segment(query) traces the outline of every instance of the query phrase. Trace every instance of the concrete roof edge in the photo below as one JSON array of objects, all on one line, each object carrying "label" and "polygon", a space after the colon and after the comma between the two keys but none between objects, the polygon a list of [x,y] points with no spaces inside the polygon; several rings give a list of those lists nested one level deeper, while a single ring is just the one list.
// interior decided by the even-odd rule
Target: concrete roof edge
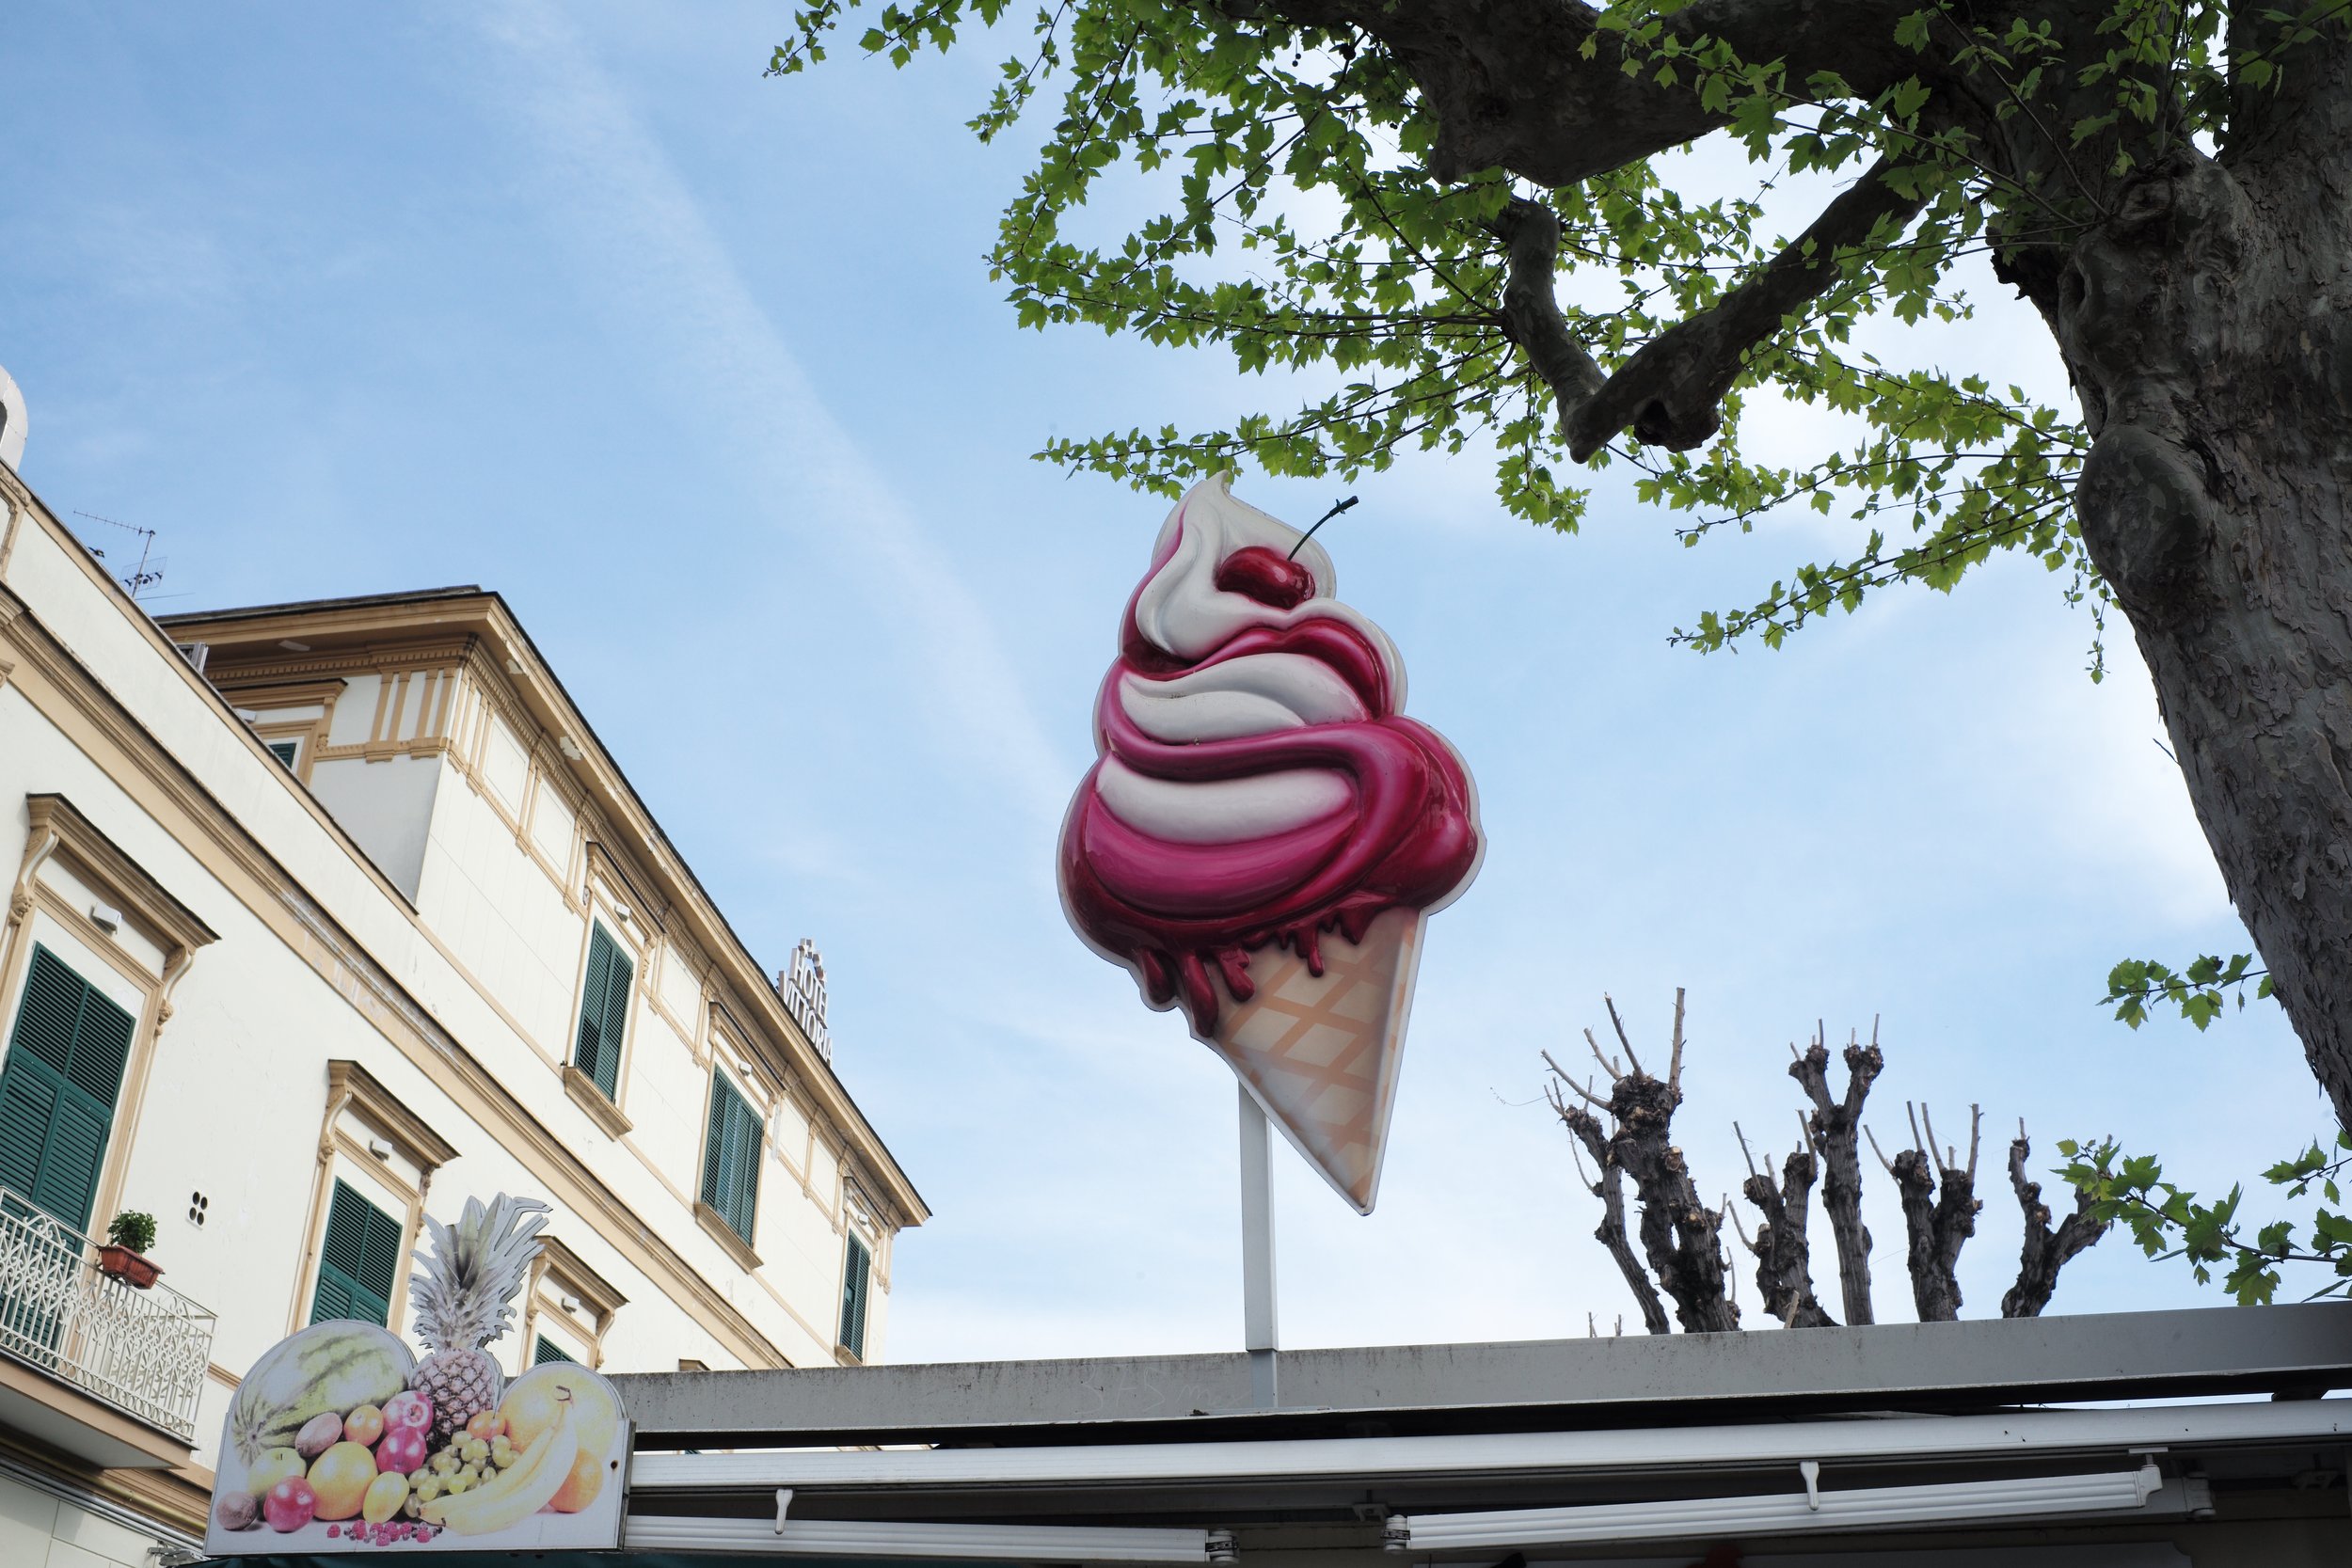
[{"label": "concrete roof edge", "polygon": [[2267,1392],[2300,1398],[2352,1385],[2352,1302],[1675,1336],[1287,1351],[1279,1354],[1279,1401],[1270,1409],[1252,1405],[1248,1359],[1242,1354],[618,1376],[643,1448],[950,1441],[1037,1444],[1223,1436],[1282,1436],[1518,1430],[1688,1421],[1734,1403],[1745,1413],[1982,1409],[2014,1403]]}]

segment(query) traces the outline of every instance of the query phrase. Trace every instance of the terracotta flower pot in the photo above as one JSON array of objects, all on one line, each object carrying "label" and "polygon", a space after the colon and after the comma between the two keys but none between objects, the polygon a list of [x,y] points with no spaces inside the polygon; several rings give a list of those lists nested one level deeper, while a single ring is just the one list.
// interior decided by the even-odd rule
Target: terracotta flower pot
[{"label": "terracotta flower pot", "polygon": [[143,1290],[152,1286],[163,1271],[157,1264],[143,1255],[122,1245],[107,1244],[99,1247],[99,1262],[102,1272],[123,1280],[133,1287]]}]

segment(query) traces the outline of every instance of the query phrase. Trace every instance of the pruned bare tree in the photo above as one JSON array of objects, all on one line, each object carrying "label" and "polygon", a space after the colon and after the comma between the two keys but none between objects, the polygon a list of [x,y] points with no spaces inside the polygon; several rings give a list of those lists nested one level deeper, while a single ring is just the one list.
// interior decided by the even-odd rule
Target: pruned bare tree
[{"label": "pruned bare tree", "polygon": [[[1867,1047],[1852,1036],[1843,1052],[1848,1076],[1842,1094],[1831,1094],[1824,1029],[1795,1057],[1789,1069],[1805,1095],[1796,1144],[1773,1172],[1769,1156],[1761,1165],[1738,1122],[1733,1125],[1748,1172],[1740,1191],[1759,1216],[1753,1236],[1740,1223],[1727,1197],[1719,1210],[1704,1203],[1671,1126],[1681,1101],[1686,993],[1677,989],[1668,1073],[1661,1080],[1643,1068],[1613,999],[1603,997],[1623,1061],[1604,1051],[1589,1028],[1584,1040],[1608,1086],[1571,1075],[1546,1051],[1548,1101],[1573,1137],[1579,1174],[1603,1209],[1596,1232],[1636,1297],[1648,1333],[1717,1332],[1741,1327],[1723,1230],[1728,1224],[1753,1259],[1764,1311],[1786,1327],[1836,1326],[1815,1290],[1810,1255],[1810,1203],[1818,1184],[1836,1248],[1847,1322],[1871,1323],[1870,1234],[1862,1222],[1859,1145],[1866,1136],[1896,1186],[1907,1227],[1906,1262],[1920,1322],[1955,1320],[1963,1301],[1956,1267],[1983,1206],[1975,1192],[1982,1112],[1972,1104],[1967,1153],[1938,1142],[1928,1109],[1906,1102],[1911,1142],[1890,1160],[1861,1122],[1865,1102],[1885,1062],[1875,1030]],[[2026,1226],[2017,1281],[2003,1298],[2003,1316],[2036,1316],[2048,1305],[2062,1267],[2106,1232],[2082,1204],[2055,1228],[2038,1185],[2026,1176],[2030,1148],[2022,1122],[2008,1163]],[[1641,1212],[1629,1227],[1625,1181],[1629,1176]]]},{"label": "pruned bare tree", "polygon": [[[1603,997],[1625,1061],[1607,1055],[1588,1028],[1584,1035],[1592,1054],[1611,1082],[1605,1096],[1588,1082],[1580,1084],[1545,1053],[1553,1077],[1547,1089],[1555,1112],[1602,1170],[1594,1191],[1604,1197],[1604,1221],[1598,1233],[1607,1246],[1613,1230],[1618,1241],[1612,1253],[1630,1285],[1643,1270],[1625,1240],[1619,1171],[1631,1178],[1641,1203],[1638,1231],[1644,1256],[1687,1332],[1720,1332],[1740,1327],[1721,1231],[1725,1214],[1701,1200],[1682,1152],[1671,1140],[1672,1116],[1681,1101],[1684,993],[1677,989],[1668,1073],[1662,1081],[1644,1069],[1613,999]],[[1645,1278],[1635,1289],[1650,1333],[1669,1332],[1661,1305]],[[1605,1128],[1595,1111],[1607,1112],[1610,1124]]]},{"label": "pruned bare tree", "polygon": [[1756,1279],[1767,1314],[1789,1327],[1823,1326],[1835,1323],[1816,1297],[1811,1275],[1808,1235],[1809,1197],[1820,1169],[1816,1156],[1803,1142],[1785,1158],[1777,1184],[1768,1169],[1758,1169],[1737,1122],[1733,1126],[1750,1172],[1740,1190],[1760,1213],[1755,1238],[1741,1232],[1741,1241],[1756,1260]]},{"label": "pruned bare tree", "polygon": [[2002,1299],[2003,1317],[2038,1317],[2051,1299],[2060,1269],[2075,1256],[2096,1243],[2110,1227],[2113,1221],[2094,1220],[2090,1213],[2092,1199],[2087,1192],[2077,1192],[2074,1210],[2053,1231],[2051,1210],[2042,1200],[2042,1187],[2026,1175],[2030,1144],[2021,1118],[2017,1136],[2010,1146],[2008,1166],[2011,1183],[2024,1214],[2025,1233],[2017,1281]]},{"label": "pruned bare tree", "polygon": [[1859,1148],[1862,1111],[1869,1090],[1885,1065],[1874,1019],[1872,1041],[1866,1048],[1851,1035],[1842,1055],[1848,1075],[1843,1096],[1832,1097],[1829,1088],[1825,1025],[1817,1023],[1817,1035],[1804,1053],[1790,1047],[1793,1059],[1788,1071],[1803,1088],[1812,1108],[1804,1122],[1811,1148],[1823,1164],[1822,1200],[1838,1259],[1843,1307],[1849,1324],[1867,1324],[1873,1321],[1869,1255],[1873,1241],[1862,1218]]},{"label": "pruned bare tree", "polygon": [[1956,1148],[1938,1146],[1930,1115],[1905,1102],[1914,1142],[1889,1162],[1871,1137],[1872,1146],[1897,1186],[1906,1223],[1909,1271],[1919,1322],[1956,1321],[1963,1295],[1956,1275],[1959,1254],[1976,1229],[1976,1218],[1983,1204],[1973,1195],[1981,1119],[1980,1108],[1972,1104],[1968,1159],[1963,1166]]}]

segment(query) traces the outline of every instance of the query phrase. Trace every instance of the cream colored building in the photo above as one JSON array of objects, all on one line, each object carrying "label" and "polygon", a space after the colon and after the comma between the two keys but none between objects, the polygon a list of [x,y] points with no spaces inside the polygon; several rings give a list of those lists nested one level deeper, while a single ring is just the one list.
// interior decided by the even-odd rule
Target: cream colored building
[{"label": "cream colored building", "polygon": [[[813,952],[773,978],[737,938],[498,594],[468,587],[152,620],[8,467],[0,465],[0,876],[9,882],[0,968],[0,1565],[44,1568],[163,1561],[199,1527],[214,1448],[240,1369],[313,1315],[376,1315],[405,1329],[406,1259],[421,1219],[501,1190],[546,1198],[555,1210],[506,1363],[561,1354],[614,1371],[829,1365],[882,1355],[897,1233],[928,1217],[922,1199],[832,1070]],[[93,1244],[122,1209],[154,1214],[162,1282],[140,1291],[98,1270]]]}]

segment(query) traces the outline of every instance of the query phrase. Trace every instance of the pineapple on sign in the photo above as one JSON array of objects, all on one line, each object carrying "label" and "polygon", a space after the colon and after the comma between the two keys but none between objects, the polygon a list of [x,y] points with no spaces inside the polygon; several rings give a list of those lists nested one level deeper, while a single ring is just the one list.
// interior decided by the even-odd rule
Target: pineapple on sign
[{"label": "pineapple on sign", "polygon": [[433,1409],[432,1444],[444,1444],[477,1413],[496,1407],[503,1392],[503,1377],[495,1360],[481,1348],[503,1334],[512,1317],[512,1303],[541,1250],[535,1236],[545,1227],[548,1204],[501,1194],[486,1208],[478,1197],[469,1197],[454,1226],[425,1217],[434,1251],[420,1255],[410,1285],[415,1334],[431,1350],[410,1374],[407,1386],[429,1397]]}]

